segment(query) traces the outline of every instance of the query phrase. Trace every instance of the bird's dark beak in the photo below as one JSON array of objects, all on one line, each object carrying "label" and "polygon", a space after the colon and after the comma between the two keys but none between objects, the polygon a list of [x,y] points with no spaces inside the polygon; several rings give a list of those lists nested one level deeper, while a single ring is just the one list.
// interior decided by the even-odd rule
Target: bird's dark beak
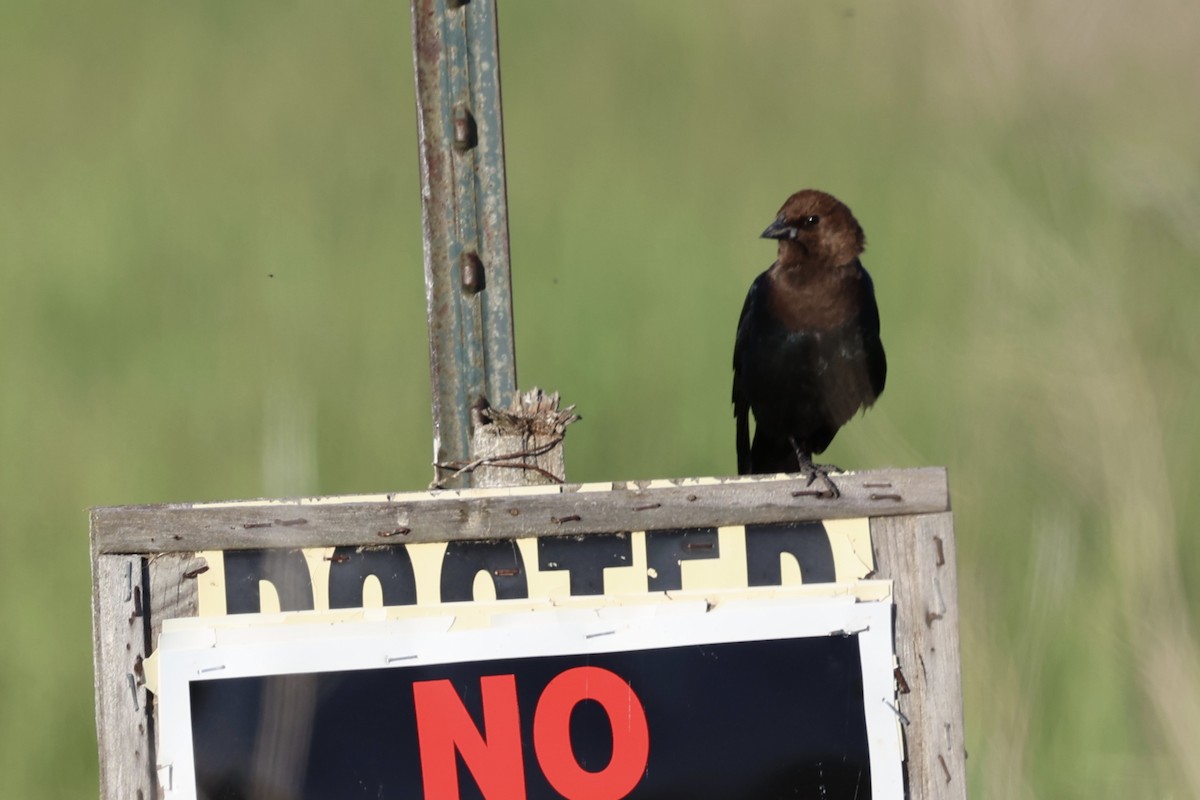
[{"label": "bird's dark beak", "polygon": [[782,240],[780,239],[794,239],[798,230],[786,222],[783,217],[779,217],[766,228],[761,235],[762,238]]}]

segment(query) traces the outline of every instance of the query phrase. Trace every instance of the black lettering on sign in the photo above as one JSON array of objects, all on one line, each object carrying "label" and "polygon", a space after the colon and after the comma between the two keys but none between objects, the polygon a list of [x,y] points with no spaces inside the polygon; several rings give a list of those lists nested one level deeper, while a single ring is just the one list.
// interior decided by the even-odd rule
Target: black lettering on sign
[{"label": "black lettering on sign", "polygon": [[540,570],[567,570],[569,574],[570,595],[574,596],[585,595],[599,595],[604,593],[604,568],[630,566],[632,557],[632,546],[629,535],[614,534],[591,534],[582,538],[564,537],[543,537],[538,539],[538,565]]},{"label": "black lettering on sign", "polygon": [[442,602],[467,601],[474,600],[473,589],[475,578],[481,572],[486,572],[494,583],[496,599],[522,599],[528,597],[528,586],[522,557],[516,542],[507,540],[486,541],[455,541],[448,544],[442,563],[440,591]]},{"label": "black lettering on sign", "polygon": [[711,559],[720,557],[717,528],[679,529],[646,531],[647,566],[650,571],[647,588],[651,591],[669,591],[682,589],[681,561],[695,559]]},{"label": "black lettering on sign", "polygon": [[746,525],[747,579],[749,586],[777,586],[782,584],[781,555],[786,552],[797,559],[803,583],[835,582],[836,576],[832,547],[824,525],[819,522],[795,522],[791,523]]},{"label": "black lettering on sign", "polygon": [[273,585],[278,596],[281,611],[310,610],[314,608],[314,596],[312,583],[307,563],[300,550],[238,550],[224,552],[226,608],[228,614],[259,613],[261,609],[259,581],[267,581]]},{"label": "black lettering on sign", "polygon": [[351,546],[336,547],[330,562],[329,585],[329,608],[358,608],[363,606],[363,586],[368,576],[373,575],[379,580],[382,590],[383,606],[411,605],[416,603],[417,597],[415,578],[411,559],[405,547],[401,546],[364,550]]},{"label": "black lettering on sign", "polygon": [[[786,554],[796,559],[804,584],[836,581],[835,559],[828,532],[821,522],[745,525],[746,586],[779,586],[782,581],[781,557]],[[314,587],[308,563],[300,550],[254,550],[224,552],[226,609],[229,614],[261,612],[260,582],[265,581],[273,585],[283,611],[309,610],[315,608]],[[418,603],[416,579],[411,555],[405,545],[368,548],[340,546],[325,560],[329,563],[328,608],[361,608],[364,582],[373,574],[380,582],[384,607],[411,605]],[[447,544],[440,567],[440,602],[473,601],[476,576],[485,572],[494,586],[496,599],[523,599],[529,596],[528,576],[519,545],[513,540],[455,541]],[[547,571],[567,571],[571,596],[604,595],[605,569],[631,566],[634,562],[633,537],[627,533],[604,533],[579,537],[549,536],[536,539],[537,568]],[[717,527],[647,531],[644,538],[649,592],[682,590],[682,561],[722,558]]]}]

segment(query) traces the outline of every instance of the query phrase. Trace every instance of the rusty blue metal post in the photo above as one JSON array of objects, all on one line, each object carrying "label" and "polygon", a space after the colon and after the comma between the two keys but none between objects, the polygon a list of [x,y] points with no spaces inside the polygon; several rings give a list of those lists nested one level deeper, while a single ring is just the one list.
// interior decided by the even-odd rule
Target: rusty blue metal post
[{"label": "rusty blue metal post", "polygon": [[[467,462],[471,457],[471,408],[483,400],[495,406],[507,406],[515,399],[516,385],[505,172],[495,0],[412,0],[414,54],[422,189],[425,273],[431,361],[435,463]],[[445,481],[445,485],[466,486],[470,472]],[[449,473],[439,470],[435,480],[443,481]]]}]

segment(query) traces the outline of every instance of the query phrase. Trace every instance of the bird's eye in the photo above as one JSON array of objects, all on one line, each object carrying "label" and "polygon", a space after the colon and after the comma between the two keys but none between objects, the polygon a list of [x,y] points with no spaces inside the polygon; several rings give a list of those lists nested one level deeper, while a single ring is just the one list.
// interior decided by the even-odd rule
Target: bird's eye
[{"label": "bird's eye", "polygon": [[811,215],[803,218],[801,221],[800,227],[804,229],[810,229],[816,226],[819,222],[820,218],[816,215]]}]

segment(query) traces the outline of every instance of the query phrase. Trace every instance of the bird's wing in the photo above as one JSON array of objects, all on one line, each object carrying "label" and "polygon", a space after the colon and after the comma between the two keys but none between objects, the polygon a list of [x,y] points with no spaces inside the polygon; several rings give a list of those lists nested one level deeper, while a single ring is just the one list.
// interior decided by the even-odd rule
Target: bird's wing
[{"label": "bird's wing", "polygon": [[752,321],[758,312],[760,285],[765,281],[765,271],[752,284],[747,294],[739,320],[735,342],[733,357],[733,367],[734,375],[732,391],[732,399],[736,424],[736,443],[738,475],[748,474],[751,468],[750,461],[749,402],[743,382],[744,378],[741,365],[742,356],[751,336]]},{"label": "bird's wing", "polygon": [[863,335],[863,344],[871,390],[875,398],[883,392],[885,386],[887,369],[886,357],[880,336],[880,319],[872,281],[866,270],[862,269],[860,312],[860,318]]},{"label": "bird's wing", "polygon": [[735,401],[736,435],[737,465],[739,475],[750,474],[750,436],[749,432],[748,405]]}]

